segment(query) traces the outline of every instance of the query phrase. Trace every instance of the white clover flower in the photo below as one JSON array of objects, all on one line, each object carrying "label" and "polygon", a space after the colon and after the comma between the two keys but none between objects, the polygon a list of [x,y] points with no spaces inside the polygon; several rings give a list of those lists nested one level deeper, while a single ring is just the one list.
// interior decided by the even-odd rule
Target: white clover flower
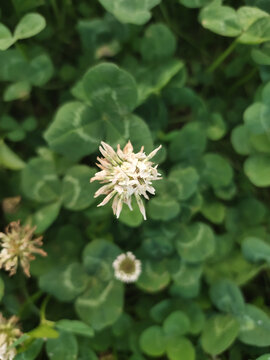
[{"label": "white clover flower", "polygon": [[36,253],[46,257],[46,252],[36,246],[42,246],[42,236],[35,239],[32,239],[35,228],[31,228],[29,225],[21,226],[19,221],[15,222],[15,221],[9,224],[6,229],[4,234],[0,232],[0,241],[2,248],[0,255],[0,269],[3,268],[10,273],[10,277],[16,273],[19,262],[25,274],[30,278],[30,261],[35,259],[34,253]]},{"label": "white clover flower", "polygon": [[144,147],[141,148],[140,152],[136,153],[133,152],[133,146],[129,140],[122,152],[118,143],[117,152],[114,151],[112,147],[104,142],[101,142],[99,149],[104,158],[97,158],[100,164],[96,164],[102,170],[95,174],[95,176],[90,179],[90,182],[97,180],[107,185],[102,186],[94,195],[95,198],[101,195],[106,195],[103,201],[97,206],[104,206],[110,199],[114,197],[112,205],[113,211],[118,219],[122,209],[123,203],[127,204],[132,211],[131,200],[133,195],[134,195],[140,210],[145,220],[146,220],[145,210],[141,195],[145,198],[149,199],[147,192],[154,195],[156,191],[152,185],[152,181],[161,179],[161,174],[158,173],[156,164],[153,168],[153,163],[149,161],[158,151],[161,147],[161,145],[148,155],[144,154]]},{"label": "white clover flower", "polygon": [[141,261],[137,259],[136,258],[132,252],[127,252],[126,254],[124,253],[120,255],[114,260],[113,265],[115,277],[119,280],[123,282],[129,283],[136,282],[138,279],[141,273]]},{"label": "white clover flower", "polygon": [[0,312],[0,360],[12,360],[15,358],[16,354],[16,349],[14,348],[10,348],[10,347],[14,342],[19,337],[23,334],[21,332],[16,326],[18,319],[16,316],[13,316],[9,319],[8,320],[4,318],[2,314]]}]

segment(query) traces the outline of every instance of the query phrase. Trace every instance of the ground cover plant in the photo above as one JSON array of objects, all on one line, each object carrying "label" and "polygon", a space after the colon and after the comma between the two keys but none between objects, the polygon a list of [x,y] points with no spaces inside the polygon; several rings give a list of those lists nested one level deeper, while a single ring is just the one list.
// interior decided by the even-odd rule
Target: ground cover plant
[{"label": "ground cover plant", "polygon": [[176,360],[270,360],[270,198],[268,190],[270,183],[270,0],[46,0],[11,0],[0,3],[0,79],[1,83],[0,146],[0,193],[2,214],[0,224],[0,360],[32,360],[36,359],[65,360],[140,360],[153,358]]}]

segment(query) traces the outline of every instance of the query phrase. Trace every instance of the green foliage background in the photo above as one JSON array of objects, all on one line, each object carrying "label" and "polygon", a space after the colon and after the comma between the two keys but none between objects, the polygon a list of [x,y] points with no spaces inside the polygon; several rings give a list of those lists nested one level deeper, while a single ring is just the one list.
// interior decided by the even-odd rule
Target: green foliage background
[{"label": "green foliage background", "polygon": [[[1,311],[7,316],[18,315],[25,335],[18,343],[16,360],[50,359],[54,360],[141,359],[200,360],[212,359],[229,360],[268,360],[270,351],[270,236],[269,197],[270,174],[270,0],[77,0],[11,0],[0,4],[0,79],[1,83],[0,148],[0,197],[7,202],[10,197],[21,196],[21,203],[12,211],[4,205],[1,227],[16,219],[36,225],[36,234],[44,234],[44,248],[49,256],[45,258],[38,258],[31,263],[31,279],[27,280],[19,273],[10,279],[2,270],[0,281]],[[163,175],[163,180],[156,183],[157,194],[146,205],[148,220],[144,222],[138,208],[131,212],[125,206],[118,222],[114,217],[110,206],[98,208],[93,196],[99,184],[89,184],[89,179],[96,172],[95,161],[101,140],[115,147],[118,143],[122,146],[130,139],[137,151],[143,144],[147,153],[160,143],[164,146],[154,159]],[[136,284],[125,286],[113,277],[112,261],[123,251],[133,251],[142,262],[143,273]]]}]

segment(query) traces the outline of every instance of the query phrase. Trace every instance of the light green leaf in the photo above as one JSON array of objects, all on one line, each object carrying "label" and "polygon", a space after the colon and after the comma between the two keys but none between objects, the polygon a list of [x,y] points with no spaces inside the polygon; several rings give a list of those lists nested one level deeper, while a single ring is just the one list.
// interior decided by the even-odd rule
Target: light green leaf
[{"label": "light green leaf", "polygon": [[[44,249],[49,255],[46,257],[36,257],[35,261],[31,262],[31,272],[34,276],[39,277],[44,274],[48,273],[55,267],[55,263],[58,266],[67,265],[77,260],[80,256],[84,240],[80,231],[79,228],[71,224],[65,224],[63,225],[57,228],[57,230],[53,234],[53,241],[46,241],[45,239]],[[63,253],[63,240],[65,246],[65,250]]]},{"label": "light green leaf", "polygon": [[196,222],[189,226],[182,225],[177,236],[176,245],[179,255],[188,262],[194,263],[203,261],[213,254],[215,247],[215,236],[211,228],[207,225],[200,222]]},{"label": "light green leaf", "polygon": [[100,125],[100,119],[96,111],[91,107],[79,102],[71,102],[60,107],[55,116],[54,120],[44,134],[45,139],[52,149],[68,157],[77,158],[90,154],[97,149],[100,141],[100,137],[101,127],[105,128],[102,122]]},{"label": "light green leaf", "polygon": [[179,307],[189,318],[191,327],[190,325],[189,333],[194,334],[192,335],[197,335],[202,331],[205,321],[205,315],[203,311],[200,306],[196,303],[189,300]]},{"label": "light green leaf", "polygon": [[38,233],[42,233],[49,228],[54,221],[55,221],[59,214],[61,208],[61,204],[60,202],[56,202],[45,206],[40,208],[39,210],[30,216],[29,222],[34,225],[37,226],[36,231]]},{"label": "light green leaf", "polygon": [[60,268],[55,268],[51,271],[42,275],[39,279],[39,285],[41,289],[56,297],[59,301],[67,302],[71,301],[77,296],[83,292],[86,288],[89,280],[87,275],[81,265],[77,263],[72,263],[67,266],[63,266]]},{"label": "light green leaf", "polygon": [[44,136],[50,147],[52,149],[72,159],[77,159],[92,153],[97,150],[101,141],[105,141],[115,148],[118,143],[123,147],[130,138],[136,152],[144,145],[147,152],[153,151],[153,144],[150,130],[144,121],[137,116],[130,114],[124,116],[114,113],[101,117],[101,114],[91,107],[79,102],[71,102],[62,106],[57,112],[54,120],[47,130]]},{"label": "light green leaf", "polygon": [[177,59],[169,59],[164,63],[154,65],[150,65],[146,67],[141,68],[136,75],[136,79],[138,84],[137,89],[138,87],[138,104],[143,103],[150,95],[155,94],[159,94],[160,92],[179,71],[184,68],[184,63]]},{"label": "light green leaf", "polygon": [[15,358],[15,360],[35,360],[39,354],[42,348],[43,344],[43,339],[35,339],[27,348],[27,349],[22,352],[18,353]]},{"label": "light green leaf", "polygon": [[172,197],[166,196],[157,196],[153,198],[152,198],[147,205],[147,214],[148,212],[150,218],[156,220],[160,220],[167,221],[172,219],[176,217],[180,211],[180,206],[178,202],[174,199]]},{"label": "light green leaf", "polygon": [[153,306],[150,311],[150,315],[153,320],[158,323],[163,323],[163,322],[168,315],[170,314],[173,304],[171,299],[164,299]]},{"label": "light green leaf", "polygon": [[211,2],[213,0],[179,0],[180,3],[185,6],[189,8],[199,8],[205,6]]},{"label": "light green leaf", "polygon": [[[143,145],[146,153],[150,153],[153,149],[153,144],[152,135],[150,130],[147,124],[141,118],[136,115],[131,114],[127,118],[127,120],[125,126],[125,138],[122,137],[120,144],[125,145],[128,140],[130,140],[131,141],[134,148],[134,151],[139,151]],[[157,160],[153,157],[153,161]]]},{"label": "light green leaf", "polygon": [[263,133],[265,134],[260,134],[256,135],[252,134],[250,136],[250,142],[254,149],[259,152],[262,153],[269,154],[270,152],[270,133]]},{"label": "light green leaf", "polygon": [[206,218],[215,224],[221,224],[224,220],[225,216],[226,208],[221,202],[207,202],[205,201],[201,210],[201,211],[205,218]]},{"label": "light green leaf", "polygon": [[60,329],[60,330],[73,333],[77,335],[80,335],[88,337],[92,337],[94,336],[94,332],[92,328],[88,325],[82,322],[77,320],[72,320],[65,319],[58,321],[56,324],[56,328]]},{"label": "light green leaf", "polygon": [[119,337],[126,336],[127,332],[131,330],[131,327],[133,323],[133,320],[129,314],[123,313],[114,324],[112,327],[112,332],[114,336]]},{"label": "light green leaf", "polygon": [[204,164],[205,166],[202,175],[205,181],[214,188],[218,188],[228,186],[232,182],[233,176],[233,171],[231,166],[228,160],[217,154],[211,153],[207,153],[203,158]]},{"label": "light green leaf", "polygon": [[241,6],[237,11],[238,19],[241,26],[244,32],[249,29],[249,27],[259,19],[265,17],[269,17],[268,13],[262,10],[257,7],[245,6]]},{"label": "light green leaf", "polygon": [[176,49],[176,40],[174,35],[167,26],[161,23],[156,23],[151,25],[146,29],[145,34],[141,42],[140,50],[142,57],[145,61],[152,62],[156,62],[172,57]]},{"label": "light green leaf", "polygon": [[178,270],[172,274],[172,278],[174,281],[170,289],[170,293],[173,295],[178,296],[189,299],[198,296],[200,288],[200,279],[202,274],[202,270],[203,270],[201,265],[191,265],[181,261]]},{"label": "light green leaf", "polygon": [[270,42],[266,42],[260,47],[254,47],[251,52],[251,56],[254,62],[255,62],[260,65],[270,65]]},{"label": "light green leaf", "polygon": [[37,339],[41,339],[46,338],[50,339],[53,338],[58,338],[59,336],[59,334],[52,326],[45,323],[44,324],[40,324],[39,326],[27,333],[30,337]]},{"label": "light green leaf", "polygon": [[159,231],[148,234],[149,238],[144,239],[144,241],[142,245],[143,250],[145,251],[146,255],[152,258],[153,259],[159,260],[165,257],[172,255],[174,251],[174,247],[171,241],[164,235],[159,235]]},{"label": "light green leaf", "polygon": [[87,166],[83,165],[75,165],[69,169],[64,177],[63,182],[63,206],[71,210],[76,210],[76,211],[84,209],[88,207],[95,201],[94,196],[95,192],[98,187],[97,183],[90,183],[90,178],[92,178],[96,172],[96,170]]},{"label": "light green leaf", "polygon": [[27,78],[27,79],[32,85],[40,87],[44,85],[50,80],[53,75],[54,69],[53,64],[51,59],[47,53],[42,53],[33,58],[30,62],[29,67],[29,74]]},{"label": "light green leaf", "polygon": [[16,40],[19,39],[23,39],[31,37],[36,35],[42,31],[45,27],[46,26],[46,22],[45,18],[41,15],[37,13],[28,13],[22,18],[16,27],[14,33],[14,37]]},{"label": "light green leaf", "polygon": [[256,359],[257,360],[270,360],[270,354],[267,354],[263,355]]},{"label": "light green leaf", "polygon": [[28,97],[31,91],[31,86],[29,82],[25,81],[21,81],[10,85],[5,89],[3,97],[3,100],[7,102],[19,99],[23,99]]},{"label": "light green leaf", "polygon": [[22,124],[22,128],[26,131],[29,132],[34,131],[37,127],[37,120],[34,116],[30,116],[26,118],[25,119]]},{"label": "light green leaf", "polygon": [[255,103],[248,107],[244,114],[244,120],[246,124],[249,131],[254,134],[262,134],[267,133],[269,137],[270,135],[268,134],[270,131],[270,122],[269,118],[270,112],[270,106],[267,105],[262,103],[256,102]]},{"label": "light green leaf", "polygon": [[145,291],[152,293],[160,291],[165,288],[169,284],[170,280],[170,275],[167,269],[165,264],[161,262],[155,262],[147,260],[146,259],[143,263],[143,270],[137,282],[137,286]]},{"label": "light green leaf", "polygon": [[103,118],[108,113],[115,112],[123,114],[130,112],[137,106],[137,90],[135,81],[131,75],[126,71],[121,69],[115,65],[110,63],[103,63],[90,68],[83,78],[83,85],[86,96],[90,103],[97,109],[102,112]]},{"label": "light green leaf", "polygon": [[13,50],[9,50],[4,52],[0,52],[0,79],[4,81],[19,82],[27,82],[35,86],[41,86],[45,84],[51,77],[53,73],[53,65],[51,60],[48,54],[40,50],[33,53],[33,57],[26,59],[19,50],[15,49]]},{"label": "light green leaf", "polygon": [[32,158],[27,164],[22,173],[22,187],[25,194],[29,198],[37,201],[46,203],[61,199],[60,198],[60,193],[61,185],[56,173],[55,165],[52,161],[41,158]]},{"label": "light green leaf", "polygon": [[122,312],[123,300],[123,284],[115,279],[114,280],[112,263],[120,253],[120,249],[114,244],[104,240],[100,239],[93,241],[86,246],[83,253],[83,264],[89,275],[92,275],[88,279],[88,288],[86,292],[76,300],[75,307],[80,318],[85,322],[91,325],[94,329],[99,330],[114,323]]},{"label": "light green leaf", "polygon": [[107,282],[96,281],[98,280],[96,278],[92,277],[89,283],[88,290],[81,296],[76,300],[75,305],[76,312],[83,321],[90,325],[96,330],[100,330],[114,323],[122,313],[123,305],[123,285],[120,281],[114,280]]},{"label": "light green leaf", "polygon": [[25,164],[23,160],[20,159],[18,155],[13,152],[4,142],[4,141],[0,139],[0,167],[2,167],[13,170],[20,170],[24,168],[26,164]]},{"label": "light green leaf", "polygon": [[245,344],[259,347],[270,346],[270,339],[269,335],[270,331],[270,320],[269,316],[260,309],[252,305],[247,304],[244,313],[237,318],[240,322],[240,327],[239,340]]},{"label": "light green leaf", "polygon": [[231,313],[236,315],[242,313],[245,308],[245,304],[243,296],[239,288],[232,281],[226,280],[220,280],[212,285],[210,289],[210,295],[211,299],[214,304],[218,309],[227,313]]},{"label": "light green leaf", "polygon": [[0,24],[0,50],[3,51],[8,49],[15,41],[10,31],[6,26],[1,23]]},{"label": "light green leaf", "polygon": [[245,258],[249,261],[256,263],[266,262],[270,264],[270,245],[262,240],[258,238],[253,237],[249,237],[245,239],[244,240],[242,244],[242,251]]},{"label": "light green leaf", "polygon": [[186,316],[184,312],[180,311],[174,311],[166,318],[163,324],[163,326],[164,334],[168,336],[169,337],[178,337],[183,335],[189,332],[190,326],[190,321],[188,317]]},{"label": "light green leaf", "polygon": [[244,166],[244,171],[246,175],[253,184],[259,187],[265,187],[270,186],[270,157],[265,155],[261,155],[260,154],[256,155],[251,156],[245,161]]},{"label": "light green leaf", "polygon": [[140,337],[139,342],[140,347],[143,352],[149,356],[158,357],[162,356],[165,352],[166,348],[166,343],[164,335],[161,327],[157,326],[151,326],[143,331]]},{"label": "light green leaf", "polygon": [[124,205],[122,211],[118,220],[128,226],[133,227],[137,227],[141,225],[143,221],[143,218],[138,206],[135,202],[136,201],[132,201],[132,203],[133,211],[131,211],[127,205]]},{"label": "light green leaf", "polygon": [[235,253],[230,253],[230,255],[220,261],[220,260],[214,264],[210,264],[205,267],[204,272],[206,280],[210,283],[214,283],[218,281],[222,278],[227,278],[233,281],[240,286],[245,284],[257,275],[263,269],[263,265],[257,265],[251,264],[245,260],[242,254],[237,252],[233,252]]},{"label": "light green leaf", "polygon": [[252,148],[249,139],[249,133],[246,125],[237,125],[233,130],[231,134],[231,141],[234,149],[237,153],[242,155],[246,155],[250,154]]},{"label": "light green leaf", "polygon": [[113,270],[112,263],[121,252],[117,245],[108,241],[101,239],[97,239],[92,241],[84,248],[83,255],[83,264],[86,269],[88,274],[94,276],[100,280],[105,282],[113,279]]},{"label": "light green leaf", "polygon": [[66,332],[61,332],[59,337],[56,339],[48,339],[47,343],[46,344],[46,351],[48,356],[50,360],[73,360],[77,359],[78,353],[78,346],[76,338],[73,334]]},{"label": "light green leaf", "polygon": [[27,81],[28,73],[29,70],[28,63],[21,53],[16,49],[9,50],[0,52],[0,79],[3,81],[9,81],[13,82],[22,81]]},{"label": "light green leaf", "polygon": [[241,28],[237,14],[237,13],[232,7],[226,6],[222,6],[214,2],[209,5],[203,8],[200,12],[199,19],[203,27],[212,31],[217,34],[230,37],[235,37],[241,34],[242,29]]},{"label": "light green leaf", "polygon": [[218,113],[214,113],[213,115],[212,113],[208,122],[207,133],[207,137],[213,141],[215,141],[219,140],[225,135],[227,128],[226,124],[222,116]]},{"label": "light green leaf", "polygon": [[177,360],[181,359],[190,360],[195,360],[196,358],[196,352],[194,347],[191,341],[184,337],[169,337],[167,340],[166,346],[166,350],[168,357],[169,360]]},{"label": "light green leaf", "polygon": [[203,330],[201,338],[202,348],[203,346],[204,351],[212,355],[217,355],[221,353],[231,346],[234,341],[238,335],[239,331],[239,325],[237,321],[233,316],[228,314],[229,315],[215,315],[210,318],[206,323]]},{"label": "light green leaf", "polygon": [[120,22],[141,25],[147,22],[151,17],[150,11],[152,8],[160,3],[160,0],[135,0],[131,2],[128,0],[99,0],[99,1],[107,11],[112,13]]},{"label": "light green leaf", "polygon": [[260,44],[264,42],[266,42],[270,40],[270,16],[266,16],[268,17],[264,17],[260,18],[256,21],[238,38],[238,42],[251,45]]},{"label": "light green leaf", "polygon": [[179,168],[173,169],[169,174],[168,180],[169,178],[169,180],[174,182],[177,186],[179,194],[179,200],[185,200],[189,198],[197,189],[198,182],[199,180],[199,176],[195,168],[191,167],[187,167],[185,168]]},{"label": "light green leaf", "polygon": [[197,159],[204,151],[206,147],[206,134],[201,124],[200,123],[192,122],[192,123],[185,125],[177,134],[173,139],[171,143],[169,148],[169,152],[170,158],[174,161],[187,160],[191,162]]}]

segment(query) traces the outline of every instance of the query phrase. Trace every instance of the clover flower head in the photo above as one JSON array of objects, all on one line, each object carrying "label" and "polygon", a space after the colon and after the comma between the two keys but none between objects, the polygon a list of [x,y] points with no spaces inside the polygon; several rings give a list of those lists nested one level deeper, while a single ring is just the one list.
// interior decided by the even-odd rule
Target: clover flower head
[{"label": "clover flower head", "polygon": [[110,199],[114,198],[112,205],[113,211],[118,219],[122,209],[123,203],[127,204],[131,210],[133,210],[131,204],[132,196],[135,197],[140,210],[145,220],[146,220],[145,208],[141,196],[147,199],[149,199],[147,192],[154,195],[156,191],[152,185],[152,181],[161,179],[161,174],[158,173],[157,168],[158,165],[153,166],[153,164],[150,160],[158,152],[161,147],[161,145],[148,155],[144,154],[144,147],[137,153],[133,153],[133,147],[130,140],[126,145],[122,151],[119,144],[118,145],[116,153],[112,147],[104,142],[101,142],[99,149],[104,158],[97,158],[100,164],[95,164],[102,170],[95,174],[95,176],[90,179],[90,182],[97,180],[105,184],[94,195],[95,198],[101,195],[107,195],[98,206],[102,206],[109,202]]},{"label": "clover flower head", "polygon": [[29,225],[23,226],[20,225],[20,221],[14,221],[9,224],[6,228],[5,233],[0,233],[0,241],[2,249],[0,253],[0,269],[3,268],[9,272],[10,276],[14,275],[17,270],[19,262],[25,274],[30,278],[30,261],[36,258],[33,254],[39,254],[43,256],[47,256],[46,252],[39,248],[42,244],[42,236],[35,239],[32,239],[35,227],[31,228]]},{"label": "clover flower head", "polygon": [[127,252],[126,254],[124,253],[120,255],[114,260],[113,265],[115,277],[119,280],[123,282],[128,283],[136,282],[138,279],[141,273],[141,261],[137,259],[136,258],[132,252]]},{"label": "clover flower head", "polygon": [[4,318],[4,317],[1,312],[0,315],[0,360],[12,360],[15,358],[16,354],[16,349],[14,348],[9,348],[14,342],[18,338],[22,335],[20,329],[16,326],[18,319],[16,316],[13,316],[9,319]]}]

